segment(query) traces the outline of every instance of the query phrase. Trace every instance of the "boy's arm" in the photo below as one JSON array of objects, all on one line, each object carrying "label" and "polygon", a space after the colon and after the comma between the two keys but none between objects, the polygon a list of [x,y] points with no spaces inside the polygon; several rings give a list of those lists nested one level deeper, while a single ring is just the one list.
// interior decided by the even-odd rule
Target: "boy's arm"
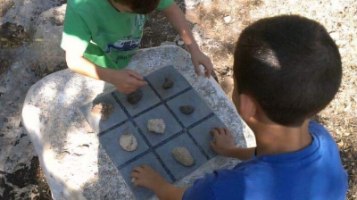
[{"label": "boy's arm", "polygon": [[147,84],[141,75],[134,71],[125,69],[121,70],[108,69],[96,66],[96,65],[86,59],[81,55],[73,51],[73,52],[66,51],[66,61],[69,68],[73,71],[86,76],[96,79],[105,81],[110,83],[114,85],[117,89],[119,91],[127,94],[133,92],[139,88]]},{"label": "boy's arm", "polygon": [[252,158],[254,156],[255,152],[255,148],[242,148],[236,147],[234,138],[230,132],[226,129],[220,128],[216,128],[211,131],[211,132],[213,136],[213,141],[211,142],[211,146],[213,150],[219,154],[224,156],[236,158],[240,160],[248,160]]},{"label": "boy's arm", "polygon": [[166,16],[169,21],[178,32],[183,40],[187,48],[191,54],[192,61],[195,67],[195,70],[198,75],[199,73],[199,66],[202,65],[205,67],[205,74],[206,76],[210,76],[213,70],[213,66],[210,59],[204,54],[202,53],[197,44],[188,25],[185,17],[183,13],[176,3],[173,3],[172,5],[167,8],[163,10],[164,15]]}]

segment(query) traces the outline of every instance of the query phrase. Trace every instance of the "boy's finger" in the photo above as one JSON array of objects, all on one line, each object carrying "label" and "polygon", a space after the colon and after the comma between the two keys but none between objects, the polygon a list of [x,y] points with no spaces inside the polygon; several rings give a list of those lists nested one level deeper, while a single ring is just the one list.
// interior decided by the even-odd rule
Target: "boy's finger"
[{"label": "boy's finger", "polygon": [[148,82],[141,80],[137,79],[134,77],[133,76],[130,82],[131,85],[133,85],[135,89],[140,88],[138,87],[142,87],[148,84],[146,83]]},{"label": "boy's finger", "polygon": [[209,60],[208,63],[204,64],[205,68],[205,73],[206,77],[210,77],[213,71],[213,66],[211,62]]},{"label": "boy's finger", "polygon": [[200,67],[199,63],[195,62],[193,63],[195,72],[198,76],[201,75],[200,71]]},{"label": "boy's finger", "polygon": [[213,137],[217,137],[215,136],[219,135],[219,133],[216,128],[215,128],[211,130],[211,134]]}]

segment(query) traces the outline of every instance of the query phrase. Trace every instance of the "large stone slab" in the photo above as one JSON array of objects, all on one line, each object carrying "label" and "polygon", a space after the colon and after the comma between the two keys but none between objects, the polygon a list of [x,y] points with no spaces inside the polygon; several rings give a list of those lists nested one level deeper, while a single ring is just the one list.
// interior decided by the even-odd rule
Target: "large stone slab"
[{"label": "large stone slab", "polygon": [[[26,97],[22,113],[24,125],[29,134],[40,160],[41,165],[52,192],[54,199],[134,199],[134,195],[127,182],[129,168],[124,166],[125,170],[120,172],[101,144],[98,134],[89,125],[81,113],[80,108],[94,100],[99,94],[111,92],[115,89],[109,84],[79,75],[63,69],[44,78],[31,87]],[[199,77],[195,75],[189,53],[176,46],[162,46],[160,47],[140,50],[134,57],[129,67],[145,76],[167,65],[171,65],[182,74],[207,104],[214,113],[233,133],[239,146],[254,146],[254,139],[246,125],[242,122],[233,105],[226,97],[219,85],[211,78]],[[175,169],[175,175],[181,179],[174,184],[184,186],[190,185],[197,178],[216,169],[234,166],[238,161],[217,156],[199,167],[187,176],[181,178],[179,169]]]}]

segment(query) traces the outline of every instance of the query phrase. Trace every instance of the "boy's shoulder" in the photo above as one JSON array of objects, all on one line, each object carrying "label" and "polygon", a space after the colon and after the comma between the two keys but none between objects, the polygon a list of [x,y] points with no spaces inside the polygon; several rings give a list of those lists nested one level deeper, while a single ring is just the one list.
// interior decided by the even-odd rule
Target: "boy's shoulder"
[{"label": "boy's shoulder", "polygon": [[[322,197],[319,199],[329,198],[329,195],[337,198],[333,199],[343,199],[347,188],[347,175],[342,165],[337,146],[332,137],[324,127],[316,122],[310,122],[309,126],[309,130],[313,138],[312,143],[307,147],[301,150],[294,152],[274,155],[258,156],[248,161],[242,162],[237,165],[232,169],[228,169],[220,170],[208,175],[203,179],[198,180],[185,194],[186,197],[199,197],[194,195],[207,195],[216,197],[215,199],[288,199],[291,195],[297,197],[293,199],[308,199],[315,195]],[[315,190],[309,194],[305,191],[307,185]],[[236,188],[245,188],[242,194]],[[335,191],[330,191],[330,187],[335,187]],[[206,196],[205,199],[211,199]],[[339,187],[333,186],[338,184]]]}]

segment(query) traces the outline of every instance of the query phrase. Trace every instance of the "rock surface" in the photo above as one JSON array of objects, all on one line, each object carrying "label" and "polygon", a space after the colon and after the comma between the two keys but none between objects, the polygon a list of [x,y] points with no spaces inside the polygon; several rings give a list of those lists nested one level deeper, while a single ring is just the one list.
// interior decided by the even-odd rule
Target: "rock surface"
[{"label": "rock surface", "polygon": [[[88,124],[78,109],[82,106],[96,98],[99,94],[115,90],[113,86],[73,73],[68,70],[63,70],[47,76],[32,86],[28,92],[22,111],[23,123],[39,156],[40,163],[52,192],[54,199],[132,199],[133,196],[123,178],[100,144],[97,133],[87,132]],[[172,65],[183,74],[188,81],[206,101],[211,108],[233,132],[239,145],[246,146],[246,139],[250,143],[252,138],[247,128],[241,122],[233,106],[215,80],[196,76],[188,53],[179,47],[173,46],[164,46],[140,51],[129,65],[130,69],[136,70],[145,76],[155,70],[167,65]],[[237,161],[216,157],[202,166],[192,174],[186,177],[177,184],[191,184],[198,176],[202,176],[208,171],[228,165],[233,165]],[[147,67],[137,67],[142,65],[146,63]]]}]

